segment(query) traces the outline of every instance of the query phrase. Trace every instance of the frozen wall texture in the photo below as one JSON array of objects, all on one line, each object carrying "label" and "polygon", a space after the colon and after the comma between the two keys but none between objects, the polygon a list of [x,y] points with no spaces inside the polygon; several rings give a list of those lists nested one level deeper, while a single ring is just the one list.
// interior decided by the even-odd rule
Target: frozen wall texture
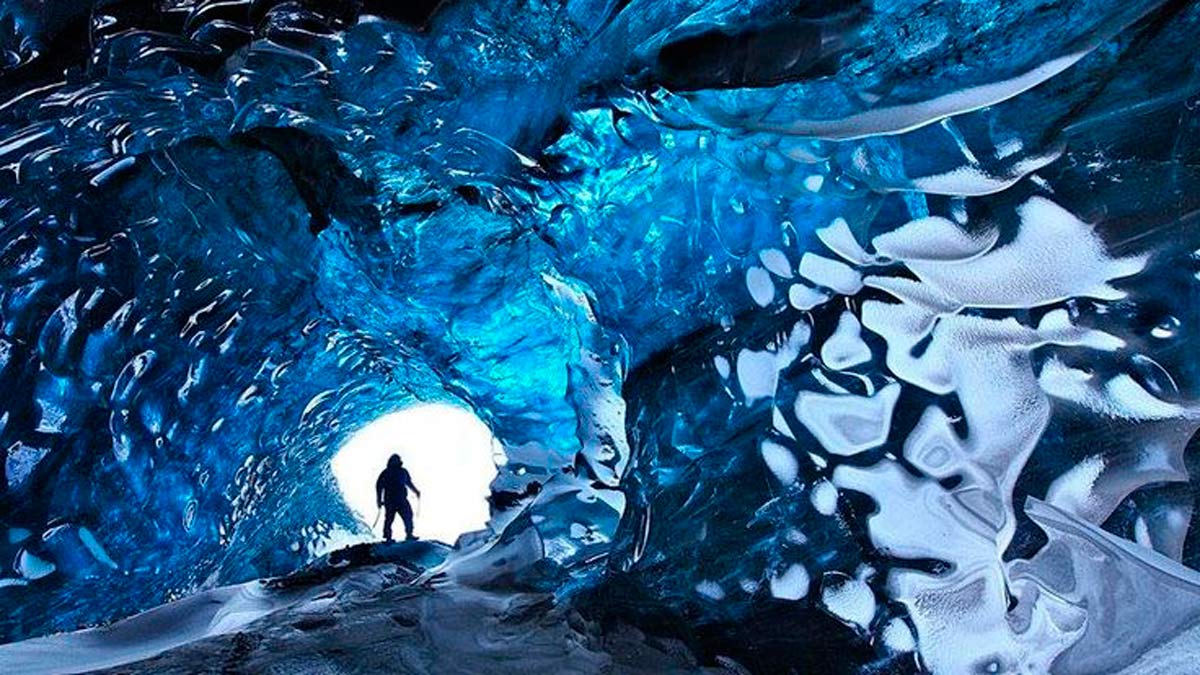
[{"label": "frozen wall texture", "polygon": [[1200,287],[1200,5],[1175,0],[458,0],[392,3],[369,0],[6,0],[0,7],[0,562],[0,639],[9,640],[101,622],[215,584],[289,571],[312,558],[336,529],[359,529],[337,494],[327,463],[341,441],[375,417],[421,400],[460,403],[478,412],[504,446],[489,532],[474,538],[456,568],[462,580],[529,583],[568,595],[605,583],[614,607],[683,619],[711,644],[740,645],[758,667],[890,668],[896,671],[1105,673],[1175,659],[1200,622],[1200,547],[1194,535],[1193,435],[1200,423],[1197,298]]}]

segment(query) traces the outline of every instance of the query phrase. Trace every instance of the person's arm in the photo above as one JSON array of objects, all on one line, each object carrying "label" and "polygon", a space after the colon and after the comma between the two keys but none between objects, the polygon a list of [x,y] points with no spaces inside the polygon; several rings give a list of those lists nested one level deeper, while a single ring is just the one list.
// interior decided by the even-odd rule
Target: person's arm
[{"label": "person's arm", "polygon": [[382,507],[384,503],[384,475],[382,472],[376,482],[377,505]]},{"label": "person's arm", "polygon": [[408,487],[412,489],[419,498],[421,497],[421,493],[419,489],[414,485],[411,478],[411,474],[406,472],[405,479]]}]

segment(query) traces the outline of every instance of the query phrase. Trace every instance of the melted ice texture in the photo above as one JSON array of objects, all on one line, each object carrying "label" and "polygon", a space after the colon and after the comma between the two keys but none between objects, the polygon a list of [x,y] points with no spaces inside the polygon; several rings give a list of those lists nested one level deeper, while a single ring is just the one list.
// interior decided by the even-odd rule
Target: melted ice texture
[{"label": "melted ice texture", "polygon": [[295,569],[343,531],[363,528],[339,501],[326,464],[342,440],[375,417],[421,400],[471,406],[504,445],[491,524],[452,560],[449,573],[466,582],[560,567],[585,580],[623,574],[661,603],[723,607],[702,621],[751,619],[768,596],[886,658],[940,672],[1108,672],[1178,663],[1200,619],[1200,547],[1189,536],[1195,506],[1187,448],[1200,422],[1200,375],[1194,357],[1200,248],[1200,72],[1196,43],[1200,6],[1156,1],[790,3],[774,0],[565,0],[561,3],[452,2],[426,17],[357,15],[344,4],[181,0],[150,14],[108,2],[55,13],[21,1],[0,7],[0,427],[0,556],[16,562],[0,574],[0,639],[9,640],[106,620],[201,589]]}]

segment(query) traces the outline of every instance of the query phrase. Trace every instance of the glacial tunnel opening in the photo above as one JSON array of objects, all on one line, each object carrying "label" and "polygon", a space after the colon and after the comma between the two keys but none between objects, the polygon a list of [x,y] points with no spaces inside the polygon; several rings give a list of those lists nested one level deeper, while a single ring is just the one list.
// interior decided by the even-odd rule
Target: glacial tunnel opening
[{"label": "glacial tunnel opening", "polygon": [[[384,519],[377,506],[375,490],[376,481],[392,454],[399,454],[422,496],[409,493],[409,501],[413,508],[415,534],[423,539],[436,539],[453,545],[461,534],[484,529],[489,521],[488,495],[499,465],[505,462],[503,448],[487,425],[469,409],[452,404],[432,403],[411,406],[376,418],[351,435],[331,460],[331,469],[345,504],[376,538],[382,537]],[[398,539],[403,537],[403,527],[398,517],[392,531]]]}]

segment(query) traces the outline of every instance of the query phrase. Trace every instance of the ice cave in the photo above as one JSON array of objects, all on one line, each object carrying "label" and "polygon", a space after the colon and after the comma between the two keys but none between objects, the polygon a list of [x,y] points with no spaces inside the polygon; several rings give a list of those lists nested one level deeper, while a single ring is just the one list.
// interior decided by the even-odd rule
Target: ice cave
[{"label": "ice cave", "polygon": [[[1200,444],[1200,2],[1166,0],[0,0],[0,673],[515,673],[1194,674],[1200,654],[1200,529],[1196,510]],[[383,541],[381,522],[408,508],[418,540]]]}]

